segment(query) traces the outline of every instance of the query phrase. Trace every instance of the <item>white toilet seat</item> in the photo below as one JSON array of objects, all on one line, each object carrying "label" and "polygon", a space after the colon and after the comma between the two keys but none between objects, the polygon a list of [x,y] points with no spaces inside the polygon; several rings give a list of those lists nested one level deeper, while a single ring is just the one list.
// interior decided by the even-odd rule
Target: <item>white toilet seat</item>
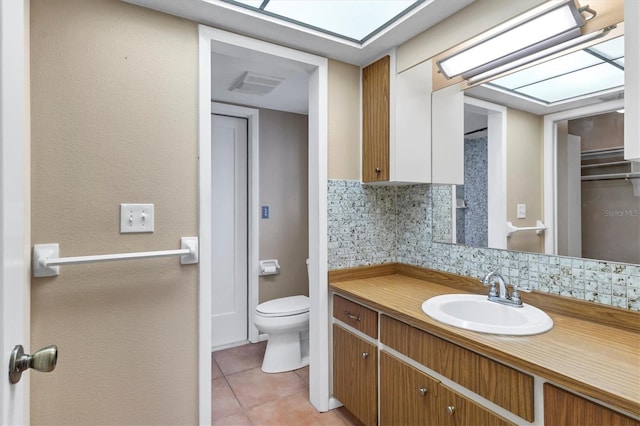
[{"label": "white toilet seat", "polygon": [[304,313],[309,311],[309,300],[307,296],[299,295],[297,296],[293,296],[275,299],[259,304],[256,308],[256,313],[264,317],[274,317],[289,316]]}]

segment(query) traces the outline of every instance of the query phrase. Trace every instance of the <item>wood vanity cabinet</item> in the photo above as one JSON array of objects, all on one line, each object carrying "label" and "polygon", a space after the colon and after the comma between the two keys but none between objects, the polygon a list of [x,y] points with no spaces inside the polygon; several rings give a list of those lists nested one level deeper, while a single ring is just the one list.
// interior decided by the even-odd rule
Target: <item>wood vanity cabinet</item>
[{"label": "wood vanity cabinet", "polygon": [[427,183],[431,181],[431,115],[432,67],[430,60],[426,61],[400,73],[396,73],[395,50],[362,69],[362,179],[364,183],[386,182],[409,183]]},{"label": "wood vanity cabinet", "polygon": [[377,347],[334,323],[333,328],[333,395],[355,416],[366,425],[377,425]]},{"label": "wood vanity cabinet", "polygon": [[544,422],[545,426],[571,426],[594,425],[621,426],[639,426],[640,422],[596,403],[564,390],[545,382],[543,387],[544,401]]},{"label": "wood vanity cabinet", "polygon": [[463,425],[484,426],[512,425],[514,424],[477,404],[471,400],[441,384],[440,382],[389,354],[381,350],[380,355],[380,425],[406,426],[423,425],[459,426]]}]

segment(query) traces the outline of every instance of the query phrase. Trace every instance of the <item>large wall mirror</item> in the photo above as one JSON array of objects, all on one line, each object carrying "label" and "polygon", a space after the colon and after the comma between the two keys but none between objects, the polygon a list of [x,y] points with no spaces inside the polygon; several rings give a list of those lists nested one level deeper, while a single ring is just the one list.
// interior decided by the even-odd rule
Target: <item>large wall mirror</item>
[{"label": "large wall mirror", "polygon": [[545,61],[465,90],[464,185],[433,184],[434,241],[478,247],[498,248],[640,264],[640,162],[624,161],[624,23],[604,36],[569,52],[563,52]]}]

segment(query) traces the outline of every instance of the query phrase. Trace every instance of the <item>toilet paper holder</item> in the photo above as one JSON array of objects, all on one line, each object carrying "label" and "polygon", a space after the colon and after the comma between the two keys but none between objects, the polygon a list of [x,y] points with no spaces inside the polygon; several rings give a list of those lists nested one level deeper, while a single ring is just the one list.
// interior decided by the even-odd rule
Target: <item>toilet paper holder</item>
[{"label": "toilet paper holder", "polygon": [[267,260],[259,260],[260,272],[260,276],[271,275],[278,274],[279,272],[280,266],[277,259],[271,259]]}]

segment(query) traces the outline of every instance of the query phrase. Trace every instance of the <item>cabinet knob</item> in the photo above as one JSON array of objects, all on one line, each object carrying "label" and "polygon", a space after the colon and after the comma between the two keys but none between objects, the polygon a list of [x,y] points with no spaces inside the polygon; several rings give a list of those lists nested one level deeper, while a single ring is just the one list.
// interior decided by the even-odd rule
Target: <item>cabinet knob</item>
[{"label": "cabinet knob", "polygon": [[447,410],[449,414],[449,415],[453,415],[455,412],[455,407],[453,406],[449,406],[448,405]]},{"label": "cabinet knob", "polygon": [[421,396],[425,396],[427,394],[428,390],[426,387],[420,387],[418,390]]},{"label": "cabinet knob", "polygon": [[362,352],[361,357],[363,359],[365,359],[370,355],[366,352]]},{"label": "cabinet knob", "polygon": [[376,174],[377,173],[381,173],[381,168],[377,167],[375,169]]}]

